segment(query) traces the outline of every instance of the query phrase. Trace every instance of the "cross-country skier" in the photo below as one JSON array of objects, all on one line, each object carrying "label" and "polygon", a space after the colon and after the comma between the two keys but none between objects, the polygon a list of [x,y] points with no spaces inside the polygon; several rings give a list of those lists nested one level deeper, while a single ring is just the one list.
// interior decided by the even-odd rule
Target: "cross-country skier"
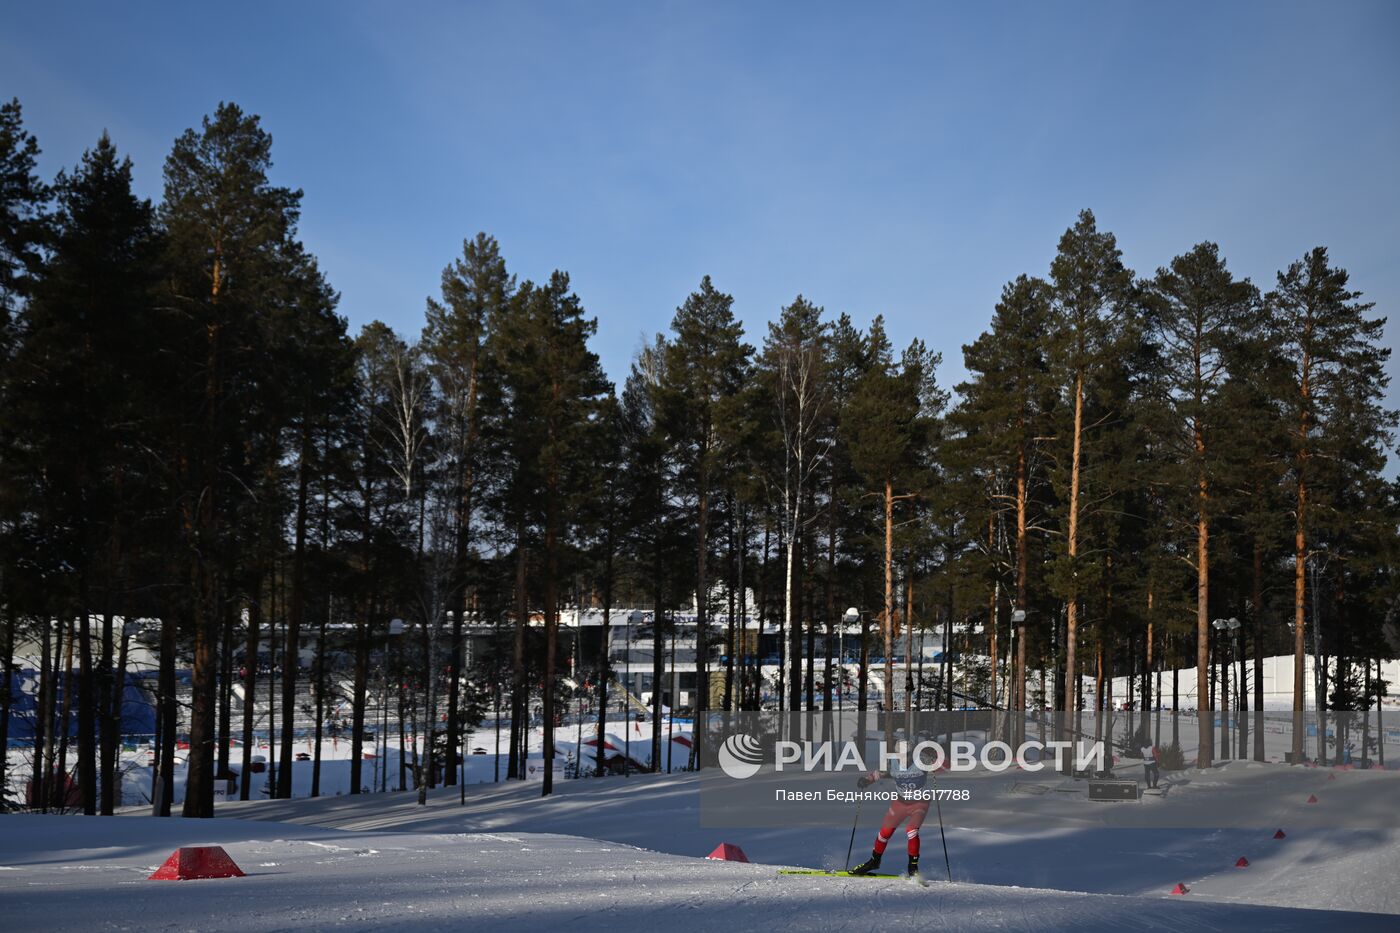
[{"label": "cross-country skier", "polygon": [[883,818],[870,859],[851,869],[851,875],[867,875],[877,870],[889,841],[901,823],[906,824],[908,855],[908,876],[917,878],[920,852],[920,827],[928,812],[929,800],[923,791],[929,774],[914,761],[908,761],[905,767],[879,772],[865,773],[857,782],[857,787],[863,789],[880,780],[888,778],[895,782],[898,799],[892,801]]}]

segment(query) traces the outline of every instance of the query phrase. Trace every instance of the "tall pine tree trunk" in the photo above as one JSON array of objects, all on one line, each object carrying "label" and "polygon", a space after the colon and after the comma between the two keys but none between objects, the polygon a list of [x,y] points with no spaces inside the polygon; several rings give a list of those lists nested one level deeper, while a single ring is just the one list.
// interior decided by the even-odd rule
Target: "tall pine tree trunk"
[{"label": "tall pine tree trunk", "polygon": [[1301,761],[1303,755],[1304,735],[1303,713],[1305,706],[1305,657],[1307,530],[1307,509],[1308,505],[1306,468],[1310,454],[1308,444],[1310,426],[1308,415],[1311,391],[1310,382],[1310,355],[1305,351],[1302,362],[1302,376],[1300,388],[1300,410],[1298,430],[1298,450],[1296,462],[1296,491],[1294,565],[1294,636],[1292,752],[1294,763]]},{"label": "tall pine tree trunk", "polygon": [[[887,476],[884,485],[884,615],[883,623],[885,656],[884,661],[884,709],[886,750],[893,750],[893,676],[894,615],[893,560],[893,506],[894,498],[892,477]],[[945,641],[945,657],[948,647]]]},{"label": "tall pine tree trunk", "polygon": [[[1082,372],[1076,375],[1073,423],[1071,476],[1067,540],[1067,551],[1072,576],[1077,573],[1077,567],[1081,473],[1084,389]],[[1067,602],[1066,643],[1064,674],[1066,689],[1066,717],[1072,722],[1076,719],[1078,696],[1077,640],[1078,618],[1078,587],[1072,581]]]},{"label": "tall pine tree trunk", "polygon": [[549,796],[553,790],[553,775],[556,698],[555,691],[558,615],[558,587],[560,532],[560,496],[558,475],[551,471],[546,492],[545,565],[544,593],[545,605],[545,633],[546,651],[543,690],[543,708],[544,714],[542,796]]},{"label": "tall pine tree trunk", "polygon": [[317,651],[314,667],[315,714],[312,776],[310,796],[315,797],[320,796],[320,783],[322,768],[322,748],[324,713],[326,646],[326,631],[330,607],[329,598],[320,618],[318,630]]},{"label": "tall pine tree trunk", "polygon": [[[609,681],[611,677],[610,650],[614,549],[614,517],[610,500],[604,532],[604,570],[602,584],[602,601],[603,621],[598,666],[598,718],[595,753],[595,776],[602,777],[605,772],[605,748]],[[580,745],[578,762],[581,775],[583,750]],[[660,731],[657,718],[653,717],[653,733]],[[653,694],[659,693],[659,684],[653,684]]]},{"label": "tall pine tree trunk", "polygon": [[[471,520],[473,504],[474,472],[472,458],[475,442],[476,421],[475,416],[478,388],[477,360],[475,348],[471,356],[466,405],[465,445],[461,452],[455,569],[458,605],[451,632],[450,677],[448,695],[447,743],[449,750],[449,760],[463,744],[461,736],[462,726],[459,707],[461,671],[463,659],[463,626],[470,606],[469,579]],[[451,785],[457,782],[456,767],[449,767],[445,784]]]},{"label": "tall pine tree trunk", "polygon": [[52,761],[54,692],[53,673],[57,665],[52,652],[56,650],[53,644],[56,637],[61,641],[61,628],[50,621],[46,612],[40,628],[40,663],[37,708],[35,722],[31,785],[33,789],[32,800],[46,811],[49,797],[47,792],[52,774]]},{"label": "tall pine tree trunk", "polygon": [[217,585],[211,563],[220,538],[219,516],[222,505],[219,451],[222,440],[220,413],[222,406],[222,323],[219,318],[222,277],[221,243],[215,240],[210,295],[211,314],[206,326],[206,351],[203,434],[194,442],[199,454],[199,486],[197,499],[190,505],[187,532],[192,549],[190,581],[193,600],[194,643],[192,679],[192,701],[185,798],[182,813],[185,817],[213,817],[213,768],[214,762],[215,688]]},{"label": "tall pine tree trunk", "polygon": [[[654,596],[653,631],[653,725],[651,771],[655,773],[662,771],[662,700],[665,664],[663,619],[662,559],[658,540],[653,583],[655,587]],[[629,742],[632,730],[627,720],[630,716],[631,685],[624,684],[623,708],[624,712],[624,730]],[[672,749],[668,741],[665,750],[665,768],[669,772]],[[673,718],[678,698],[674,688],[670,693],[671,714]],[[631,763],[630,754],[624,764],[624,773],[630,775]],[[674,671],[671,683],[675,683]],[[629,625],[629,646],[631,634]]]},{"label": "tall pine tree trunk", "polygon": [[811,584],[813,559],[809,555],[811,541],[809,537],[801,541],[801,578],[803,582],[802,591],[804,595],[805,614],[805,667],[803,689],[807,699],[806,704],[809,712],[816,708],[815,656],[816,614],[814,610],[814,595]]},{"label": "tall pine tree trunk", "polygon": [[62,703],[57,722],[58,745],[56,754],[57,770],[51,792],[51,803],[57,810],[69,806],[69,788],[72,777],[67,764],[70,735],[72,728],[72,706],[74,697],[73,656],[77,624],[75,620],[67,632],[62,669]]},{"label": "tall pine tree trunk", "polygon": [[177,724],[176,683],[176,621],[173,610],[162,615],[158,683],[158,740],[156,744],[157,765],[153,777],[153,815],[168,817],[172,814],[174,754]]},{"label": "tall pine tree trunk", "polygon": [[103,783],[104,794],[103,815],[112,815],[115,807],[122,804],[122,774],[119,757],[122,724],[130,643],[130,630],[124,617],[117,656],[111,702],[112,716],[116,738],[112,759],[105,772]]},{"label": "tall pine tree trunk", "polygon": [[286,799],[292,797],[293,743],[300,656],[299,642],[305,607],[305,555],[309,478],[308,460],[311,441],[309,424],[303,416],[300,432],[297,473],[297,492],[294,539],[292,594],[283,650],[282,703],[284,727],[281,735],[279,773],[277,784],[279,798]]},{"label": "tall pine tree trunk", "polygon": [[[256,688],[259,659],[261,616],[261,594],[263,575],[260,563],[253,572],[250,589],[252,596],[246,608],[247,618],[247,629],[244,656],[242,742],[240,772],[239,799],[247,801],[250,796],[252,776],[252,758],[255,740],[254,730],[256,714]],[[355,793],[357,781],[352,780],[351,793]]]},{"label": "tall pine tree trunk", "polygon": [[825,643],[825,669],[822,696],[822,709],[830,713],[833,708],[832,698],[833,678],[839,676],[844,681],[844,664],[834,671],[833,666],[833,644],[839,644],[835,633],[836,615],[834,580],[836,571],[837,551],[837,520],[835,483],[833,470],[828,503],[827,568],[824,581]]},{"label": "tall pine tree trunk", "polygon": [[736,680],[736,651],[740,650],[740,641],[743,637],[742,622],[736,614],[738,610],[738,598],[736,579],[738,572],[738,557],[734,550],[734,542],[732,534],[735,525],[731,524],[731,537],[726,588],[728,609],[726,659],[724,675],[723,696],[723,708],[725,712],[732,712],[736,707],[734,692]]},{"label": "tall pine tree trunk", "polygon": [[1294,559],[1294,634],[1292,755],[1295,763],[1302,760],[1304,741],[1305,676],[1306,574],[1306,528],[1305,519],[1307,502],[1304,478],[1299,474],[1297,490]]},{"label": "tall pine tree trunk", "polygon": [[1265,651],[1263,613],[1263,544],[1256,535],[1253,543],[1252,566],[1252,585],[1251,596],[1253,612],[1253,643],[1254,649],[1253,666],[1255,705],[1255,725],[1253,751],[1254,761],[1265,762],[1264,729],[1264,696],[1263,671]]},{"label": "tall pine tree trunk", "polygon": [[802,689],[802,642],[796,590],[798,584],[795,567],[800,557],[801,543],[796,533],[800,503],[789,504],[789,514],[785,518],[786,551],[784,573],[784,621],[788,636],[788,707],[795,713],[801,709]]},{"label": "tall pine tree trunk", "polygon": [[[697,723],[708,709],[709,700],[708,653],[709,590],[708,567],[708,545],[709,501],[708,475],[701,480],[697,512],[697,571],[696,696],[694,704]],[[701,768],[699,742],[692,744],[690,756],[692,768]]]},{"label": "tall pine tree trunk", "polygon": [[220,636],[218,702],[218,735],[216,779],[227,781],[231,774],[231,726],[232,710],[234,605],[231,599],[224,603]]},{"label": "tall pine tree trunk", "polygon": [[78,708],[78,779],[83,810],[86,815],[97,815],[97,769],[94,714],[97,706],[97,701],[92,666],[91,621],[89,612],[87,588],[85,582],[81,588],[83,604],[80,608],[78,642],[79,661]]},{"label": "tall pine tree trunk", "polygon": [[215,732],[216,630],[217,582],[207,560],[197,556],[194,561],[192,588],[195,593],[194,639],[191,718],[185,796],[182,815],[187,818],[206,818],[214,816],[212,804]]},{"label": "tall pine tree trunk", "polygon": [[520,752],[525,733],[525,718],[528,706],[524,665],[525,655],[525,632],[529,622],[528,596],[526,591],[527,577],[527,560],[523,520],[516,528],[516,575],[515,583],[516,615],[514,632],[511,705],[511,737],[507,773],[507,779],[524,779],[524,765]]},{"label": "tall pine tree trunk", "polygon": [[100,655],[95,674],[97,728],[99,736],[97,770],[100,777],[100,793],[97,811],[103,815],[112,815],[115,803],[114,783],[117,778],[117,764],[120,746],[120,694],[115,694],[118,705],[115,719],[113,713],[114,686],[113,593],[109,587],[107,594],[107,603],[102,614]]},{"label": "tall pine tree trunk", "polygon": [[1024,441],[1018,446],[1016,490],[1016,549],[1017,553],[1016,608],[1023,613],[1021,621],[1017,623],[1012,693],[1013,727],[1012,742],[1018,745],[1025,740],[1025,714],[1027,703],[1027,630],[1026,619],[1028,615],[1028,488],[1026,447]]},{"label": "tall pine tree trunk", "polygon": [[[10,712],[14,695],[12,675],[15,641],[15,626],[13,605],[8,597],[0,602],[0,750],[8,750]],[[7,787],[7,753],[0,753],[0,787]],[[3,570],[0,570],[0,587],[4,584]]]},{"label": "tall pine tree trunk", "polygon": [[1147,718],[1154,708],[1154,704],[1160,700],[1154,696],[1152,678],[1155,668],[1155,639],[1154,635],[1155,621],[1152,617],[1153,605],[1153,594],[1149,590],[1148,599],[1148,607],[1149,619],[1146,634],[1145,653],[1142,683],[1142,708],[1144,733],[1147,729]]},{"label": "tall pine tree trunk", "polygon": [[[1203,471],[1198,477],[1198,502],[1196,556],[1197,582],[1196,628],[1197,640],[1197,688],[1199,703],[1197,768],[1210,768],[1213,758],[1213,698],[1209,690],[1203,692],[1200,687],[1208,681],[1210,624],[1209,611],[1209,529],[1206,511],[1207,499],[1207,487]],[[1197,450],[1201,449],[1198,429],[1197,434]]]},{"label": "tall pine tree trunk", "polygon": [[[988,611],[988,649],[990,665],[990,690],[989,705],[994,710],[998,704],[998,636],[997,616],[1000,578],[993,567],[995,578],[989,594]],[[994,555],[995,537],[995,511],[989,513],[988,530],[988,556]],[[994,728],[997,720],[993,719]]]},{"label": "tall pine tree trunk", "polygon": [[[655,524],[652,545],[653,627],[652,710],[653,714],[650,769],[654,774],[661,770],[662,753],[661,722],[663,714],[664,643],[663,626],[663,605],[664,555],[663,532],[660,520],[664,509],[664,487],[658,482],[656,486],[657,496],[652,505]],[[630,738],[631,732],[627,719],[630,715],[630,684],[624,683],[623,709],[625,734]],[[633,629],[628,621],[626,654],[628,669],[624,677],[630,677],[630,647]],[[624,774],[630,774],[631,765],[630,756],[624,763]],[[672,695],[670,704],[674,715],[676,697]],[[668,764],[671,750],[668,743],[666,753]]]}]

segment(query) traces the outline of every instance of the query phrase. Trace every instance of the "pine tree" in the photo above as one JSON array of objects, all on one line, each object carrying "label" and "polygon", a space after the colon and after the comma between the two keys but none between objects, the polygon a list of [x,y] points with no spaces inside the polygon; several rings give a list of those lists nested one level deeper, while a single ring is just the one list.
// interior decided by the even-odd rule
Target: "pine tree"
[{"label": "pine tree", "polygon": [[943,400],[933,380],[938,356],[928,354],[917,340],[896,363],[880,317],[872,323],[867,339],[870,367],[861,377],[841,421],[855,468],[861,476],[866,492],[881,502],[884,539],[884,606],[881,620],[884,637],[885,677],[885,729],[887,746],[893,747],[893,663],[895,630],[894,537],[896,504],[917,497],[928,462],[927,455],[936,427],[935,415]]},{"label": "pine tree", "polygon": [[[346,526],[354,529],[353,570],[356,586],[351,595],[355,605],[355,645],[351,713],[352,726],[351,793],[359,793],[362,787],[362,749],[372,653],[376,649],[402,657],[401,636],[392,634],[391,622],[396,610],[404,606],[412,588],[407,581],[414,548],[415,515],[390,457],[400,446],[395,436],[396,408],[394,395],[395,363],[408,350],[404,342],[385,323],[374,321],[364,327],[356,339],[356,403],[351,414],[349,480]],[[395,695],[402,700],[402,678],[382,656],[386,679],[395,673]]]},{"label": "pine tree", "polygon": [[[1190,502],[1184,508],[1195,534],[1190,562],[1196,571],[1197,684],[1206,683],[1210,629],[1211,526],[1216,504],[1221,442],[1225,417],[1223,391],[1228,377],[1227,362],[1258,297],[1249,281],[1235,281],[1214,243],[1202,243],[1159,270],[1147,288],[1150,328],[1160,364],[1160,378],[1155,381],[1157,409],[1163,417],[1162,436],[1170,460],[1181,472],[1171,484],[1179,494],[1190,490]],[[1212,760],[1212,716],[1199,716],[1198,768],[1208,768]],[[1200,698],[1201,711],[1212,709],[1207,697]]]},{"label": "pine tree", "polygon": [[732,314],[732,297],[715,289],[708,275],[677,310],[672,323],[675,338],[666,345],[659,396],[658,412],[679,470],[678,479],[694,511],[696,623],[696,712],[701,715],[709,706],[709,612],[711,579],[709,569],[711,511],[719,467],[726,460],[724,429],[746,379],[751,348],[742,341],[742,327]]},{"label": "pine tree", "polygon": [[[1282,563],[1292,522],[1284,480],[1288,465],[1289,435],[1277,401],[1286,390],[1285,362],[1273,348],[1267,305],[1259,300],[1231,346],[1227,369],[1230,375],[1221,399],[1223,445],[1219,448],[1226,495],[1222,511],[1234,527],[1240,558],[1236,579],[1248,579],[1246,617],[1253,649],[1254,725],[1254,758],[1264,761],[1264,659],[1285,649],[1280,643],[1281,627],[1270,623],[1276,610],[1268,597],[1267,581],[1274,567]],[[1163,497],[1171,497],[1176,489],[1163,483]]]},{"label": "pine tree", "polygon": [[[152,206],[131,194],[131,162],[121,159],[105,134],[72,173],[60,172],[55,187],[57,202],[50,257],[23,314],[25,338],[15,358],[9,425],[22,441],[10,466],[19,472],[10,478],[39,494],[34,512],[44,545],[33,556],[51,556],[47,572],[52,603],[44,608],[56,617],[77,614],[79,646],[78,721],[79,784],[86,813],[97,812],[98,761],[94,741],[97,715],[111,691],[111,609],[119,563],[133,531],[124,491],[134,485],[143,471],[137,428],[144,420],[142,404],[154,401],[148,376],[159,362],[154,355],[151,310],[158,245]],[[111,812],[116,738],[111,714],[102,718],[104,812]],[[94,671],[91,618],[95,610],[105,618],[102,667]]]},{"label": "pine tree", "polygon": [[[826,660],[823,693],[823,710],[833,709],[831,690],[843,688],[845,677],[844,657],[836,670],[832,670],[833,651],[839,651],[843,640],[838,638],[835,631],[838,617],[844,615],[837,603],[837,588],[840,581],[842,605],[847,605],[846,596],[855,591],[854,582],[838,571],[844,558],[854,559],[853,546],[858,536],[858,510],[851,507],[852,491],[859,487],[859,479],[851,462],[851,453],[840,429],[842,414],[850,403],[860,378],[869,366],[866,343],[848,315],[843,313],[833,322],[827,343],[826,375],[830,386],[830,400],[821,430],[825,447],[826,521],[825,531],[827,550],[824,579],[826,648]],[[864,679],[863,664],[860,677]]]},{"label": "pine tree", "polygon": [[[462,256],[442,271],[440,300],[429,299],[422,342],[437,387],[440,409],[437,415],[448,472],[457,486],[455,528],[456,575],[452,587],[455,598],[450,654],[447,735],[447,747],[454,750],[460,745],[459,696],[463,643],[463,626],[470,604],[469,580],[472,545],[472,517],[478,476],[481,468],[479,445],[482,356],[490,322],[499,315],[515,289],[514,279],[508,275],[495,238],[479,232],[475,238],[463,242]],[[455,775],[450,769],[447,784],[455,783]]]},{"label": "pine tree", "polygon": [[165,190],[160,216],[168,233],[171,303],[186,324],[187,336],[175,364],[180,369],[187,409],[179,418],[172,460],[179,464],[179,509],[188,553],[191,620],[194,646],[192,714],[184,816],[212,816],[216,652],[229,545],[226,535],[231,500],[239,493],[227,483],[242,437],[238,400],[249,384],[248,374],[257,363],[256,309],[262,287],[281,270],[282,250],[296,224],[300,193],[268,183],[272,141],[257,119],[232,104],[221,104],[199,131],[188,130],[177,139],[165,165]]},{"label": "pine tree", "polygon": [[[283,647],[282,708],[290,716],[295,709],[299,668],[299,647],[308,599],[307,555],[312,483],[322,466],[318,464],[316,438],[333,417],[342,416],[347,409],[353,363],[344,320],[335,314],[337,298],[312,258],[296,246],[286,248],[289,266],[277,280],[277,288],[266,296],[274,300],[262,313],[263,342],[273,350],[256,379],[262,383],[261,394],[270,401],[262,407],[270,415],[262,427],[273,434],[284,430],[295,439],[295,491],[293,495],[292,590]],[[279,798],[292,797],[293,728],[283,728],[276,786]],[[222,759],[219,777],[227,778],[227,722],[220,728]]]},{"label": "pine tree", "polygon": [[[14,377],[10,364],[16,339],[12,318],[22,307],[41,259],[49,191],[35,172],[39,149],[36,138],[23,128],[21,104],[15,99],[0,105],[0,475],[9,470],[15,436],[4,415],[13,408],[11,382]],[[17,565],[26,550],[20,525],[24,500],[30,492],[22,483],[0,482],[0,666],[7,688],[0,691],[0,747],[8,747],[9,716],[12,700],[8,684],[10,665],[17,645],[19,611]],[[0,786],[4,786],[6,763],[0,755]]]},{"label": "pine tree", "polygon": [[523,283],[516,296],[516,309],[500,332],[497,354],[507,406],[501,413],[511,426],[508,435],[513,463],[509,492],[517,524],[533,524],[541,556],[540,591],[543,603],[545,644],[543,682],[544,754],[545,763],[542,793],[547,797],[553,791],[554,723],[557,707],[556,669],[558,621],[567,550],[573,539],[580,494],[588,487],[587,451],[595,444],[601,407],[610,388],[587,341],[596,330],[596,321],[585,318],[580,300],[570,291],[568,275],[556,271],[545,286]]},{"label": "pine tree", "polygon": [[[1014,513],[1011,558],[1014,580],[1014,609],[1030,614],[1031,534],[1045,532],[1035,491],[1044,484],[1043,440],[1049,433],[1053,401],[1044,336],[1049,322],[1051,294],[1049,286],[1041,280],[1023,275],[1005,286],[993,314],[991,329],[964,349],[965,366],[973,378],[957,388],[962,401],[956,419],[971,450],[967,458],[1005,478],[1005,492],[994,482],[992,495],[1007,498]],[[1021,728],[1026,701],[1027,621],[1025,615],[1016,624],[1007,707],[1019,713],[1011,721]]]},{"label": "pine tree", "polygon": [[[658,335],[637,352],[623,389],[620,408],[623,498],[628,503],[623,520],[628,530],[624,548],[635,571],[644,602],[649,596],[652,606],[652,722],[659,724],[663,717],[664,678],[667,601],[671,594],[685,591],[677,581],[684,578],[682,518],[674,487],[674,462],[659,412],[666,355],[664,338]],[[652,772],[663,768],[662,729],[658,726],[653,729],[650,756]],[[674,709],[678,699],[672,695],[670,705]],[[629,623],[628,636],[636,634]]]},{"label": "pine tree", "polygon": [[10,354],[12,317],[20,309],[31,290],[42,261],[42,250],[47,237],[47,207],[51,193],[35,172],[40,151],[35,137],[24,129],[21,105],[16,98],[0,105],[0,360],[7,360]]},{"label": "pine tree", "polygon": [[1385,319],[1368,317],[1373,305],[1349,288],[1347,271],[1331,266],[1327,250],[1319,246],[1278,274],[1276,287],[1266,298],[1271,318],[1272,343],[1288,367],[1288,388],[1281,394],[1290,435],[1289,479],[1294,505],[1294,584],[1293,627],[1294,641],[1293,752],[1296,761],[1303,753],[1303,730],[1298,722],[1304,709],[1308,563],[1313,556],[1311,538],[1318,514],[1325,517],[1329,497],[1324,466],[1342,444],[1358,439],[1369,446],[1384,443],[1395,426],[1395,414],[1384,409],[1381,402],[1388,379],[1383,371],[1391,350],[1382,344]]},{"label": "pine tree", "polygon": [[1087,404],[1105,362],[1111,358],[1117,342],[1117,316],[1130,296],[1132,273],[1124,267],[1114,236],[1098,230],[1093,213],[1086,209],[1060,240],[1058,252],[1051,266],[1053,297],[1050,338],[1059,383],[1073,418],[1067,429],[1068,470],[1062,481],[1066,512],[1062,556],[1056,577],[1059,591],[1065,600],[1067,614],[1064,668],[1067,691],[1065,709],[1071,723],[1077,718],[1078,626],[1085,568],[1081,556],[1082,489],[1089,464],[1084,461],[1085,435],[1098,424],[1085,418]]}]

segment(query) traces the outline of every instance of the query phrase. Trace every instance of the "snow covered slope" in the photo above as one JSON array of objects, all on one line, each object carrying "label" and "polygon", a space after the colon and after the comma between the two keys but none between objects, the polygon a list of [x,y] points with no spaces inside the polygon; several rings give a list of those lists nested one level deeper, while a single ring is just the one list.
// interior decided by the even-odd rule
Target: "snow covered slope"
[{"label": "snow covered slope", "polygon": [[[1044,795],[1021,795],[1027,776],[1003,775],[975,788],[972,804],[943,805],[954,881],[1107,894],[1162,896],[1180,881],[1193,888],[1189,898],[1400,914],[1400,830],[1393,828],[1400,809],[1400,774],[1353,772],[1235,763],[1204,774],[1192,771],[1168,775],[1169,794],[1133,805],[1089,803],[1080,782],[1078,796],[1064,793],[1062,778],[1041,776]],[[426,808],[411,794],[234,803],[220,808],[223,815],[365,831],[460,832],[548,832],[607,840],[678,855],[703,856],[721,842],[737,843],[754,861],[818,868],[844,868],[851,823],[836,828],[816,826],[705,828],[694,774],[559,781],[555,797],[540,799],[538,784],[468,786],[463,807],[456,788],[435,789]],[[942,849],[933,813],[923,829],[924,873],[943,878]],[[858,861],[870,849],[882,808],[864,807],[853,848]],[[1377,807],[1390,809],[1391,819],[1368,830],[1338,828],[1336,821]],[[903,867],[896,843],[888,864]],[[1251,861],[1248,870],[1233,867],[1241,855]],[[1321,796],[1318,805],[1304,802],[1313,790]],[[1279,827],[1287,828],[1284,841],[1271,838]]]},{"label": "snow covered slope", "polygon": [[[362,930],[408,925],[417,930],[501,929],[586,931],[759,929],[812,931],[843,928],[909,930],[1237,930],[1394,929],[1394,917],[1214,903],[1186,898],[1152,899],[967,884],[912,886],[905,881],[778,876],[770,865],[712,862],[549,833],[347,832],[263,822],[158,820],[146,817],[103,820],[14,815],[0,820],[0,899],[8,929],[79,930]],[[248,874],[246,878],[177,882],[146,881],[145,876],[178,844],[220,843]]]}]

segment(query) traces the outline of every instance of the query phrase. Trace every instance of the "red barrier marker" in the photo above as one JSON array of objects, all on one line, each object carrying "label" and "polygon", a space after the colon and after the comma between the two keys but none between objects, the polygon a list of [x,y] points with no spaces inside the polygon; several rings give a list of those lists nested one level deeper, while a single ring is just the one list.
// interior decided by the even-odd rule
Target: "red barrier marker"
[{"label": "red barrier marker", "polygon": [[246,876],[220,846],[204,846],[200,847],[180,847],[150,876],[147,880],[184,880],[241,877]]},{"label": "red barrier marker", "polygon": [[1318,802],[1318,798],[1314,794],[1310,794],[1306,802],[1310,804],[1314,804]]},{"label": "red barrier marker", "polygon": [[1285,832],[1280,828],[1276,832],[1273,836],[1274,839],[1279,840],[1286,838]]},{"label": "red barrier marker", "polygon": [[1240,868],[1244,868],[1249,867],[1250,864],[1247,858],[1242,856],[1237,861],[1235,864],[1235,867]]},{"label": "red barrier marker", "polygon": [[705,858],[709,859],[742,862],[750,862],[741,848],[735,845],[727,843],[722,843]]},{"label": "red barrier marker", "polygon": [[1183,895],[1189,893],[1189,888],[1182,883],[1178,883],[1172,890],[1170,893],[1173,895]]}]

